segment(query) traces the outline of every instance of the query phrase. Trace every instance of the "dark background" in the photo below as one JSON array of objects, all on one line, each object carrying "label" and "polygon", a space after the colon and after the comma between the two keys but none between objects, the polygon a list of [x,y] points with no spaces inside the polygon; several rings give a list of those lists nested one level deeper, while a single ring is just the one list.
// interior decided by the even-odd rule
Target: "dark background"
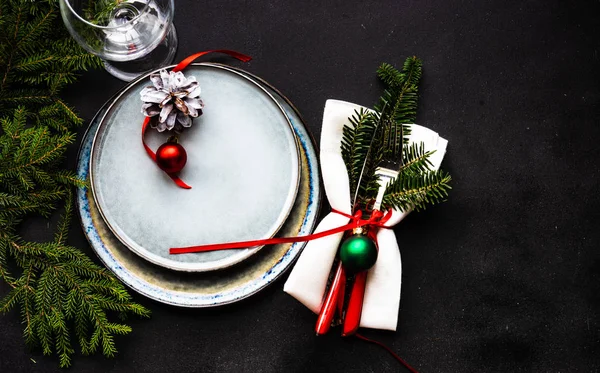
[{"label": "dark background", "polygon": [[[600,372],[600,303],[599,196],[600,10],[600,1],[484,1],[480,0],[396,1],[214,1],[177,0],[175,22],[179,36],[178,60],[198,51],[217,48],[235,49],[255,57],[248,65],[217,56],[205,59],[238,65],[277,86],[299,109],[318,140],[325,99],[336,98],[371,106],[382,92],[374,71],[382,61],[399,66],[411,54],[422,58],[424,67],[418,121],[450,140],[444,166],[453,176],[453,190],[448,202],[407,218],[396,229],[403,256],[403,285],[398,332],[364,330],[364,335],[383,341],[421,372]],[[154,312],[151,320],[132,320],[133,333],[117,339],[118,355],[115,359],[75,356],[72,372],[311,372],[404,372],[403,368],[383,350],[352,338],[341,338],[337,330],[322,338],[314,335],[315,316],[281,290],[287,274],[259,294],[237,304],[211,309],[180,309],[135,296]],[[59,371],[57,359],[25,348],[17,312],[0,317],[0,359],[7,372]],[[89,72],[64,95],[88,121],[98,108],[125,84],[102,71]],[[35,218],[24,226],[28,239],[50,238],[52,227]],[[79,226],[74,223],[70,242],[94,257]],[[74,146],[67,164],[74,168],[77,150]]]}]

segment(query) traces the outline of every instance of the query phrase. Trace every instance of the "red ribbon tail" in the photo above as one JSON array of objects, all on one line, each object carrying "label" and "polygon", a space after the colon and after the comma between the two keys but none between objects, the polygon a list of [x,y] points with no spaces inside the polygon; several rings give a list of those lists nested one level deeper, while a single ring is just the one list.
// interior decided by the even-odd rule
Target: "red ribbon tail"
[{"label": "red ribbon tail", "polygon": [[167,173],[168,176],[173,180],[175,184],[181,188],[186,189],[191,189],[192,187],[187,184],[177,176],[175,174]]},{"label": "red ribbon tail", "polygon": [[404,360],[388,347],[382,343],[368,338],[363,336],[359,334],[355,334],[356,337],[362,340],[376,345],[383,348],[389,353],[399,362],[407,369],[412,373],[418,373],[416,369],[411,366]]}]

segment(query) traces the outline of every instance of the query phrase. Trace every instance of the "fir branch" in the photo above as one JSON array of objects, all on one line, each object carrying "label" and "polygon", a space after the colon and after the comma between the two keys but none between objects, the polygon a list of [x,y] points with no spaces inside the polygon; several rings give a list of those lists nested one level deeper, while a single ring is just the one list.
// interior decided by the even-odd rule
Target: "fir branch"
[{"label": "fir branch", "polygon": [[[77,250],[58,243],[38,243],[20,244],[12,241],[13,250],[23,257],[35,256],[34,265],[41,273],[36,279],[33,314],[29,305],[22,304],[22,312],[28,316],[26,332],[36,341],[40,343],[44,354],[51,354],[55,345],[55,352],[60,356],[60,365],[70,364],[70,355],[74,352],[70,346],[70,329],[67,322],[73,319],[76,336],[81,340],[86,334],[81,330],[82,324],[91,325],[94,330],[94,335],[83,343],[82,349],[88,352],[94,352],[101,341],[103,353],[107,356],[113,356],[116,352],[112,334],[127,334],[132,330],[128,326],[111,323],[105,311],[129,312],[144,317],[149,317],[149,311],[140,305],[133,303],[125,288],[104,269],[97,266]],[[14,307],[23,299],[23,293],[32,276],[32,272],[25,271],[14,289],[3,299],[1,311],[5,312]]]},{"label": "fir branch", "polygon": [[416,174],[422,173],[430,171],[432,165],[429,158],[436,151],[426,151],[424,143],[415,143],[404,145],[403,160],[399,173]]},{"label": "fir branch", "polygon": [[427,204],[434,204],[444,201],[448,194],[448,190],[451,188],[449,184],[451,180],[451,176],[443,171],[434,171],[422,174],[416,174],[400,173],[396,180],[387,187],[383,198],[382,205],[385,209],[393,208],[402,211],[406,211],[412,208],[418,211],[425,208]]},{"label": "fir branch", "polygon": [[371,119],[376,125],[371,144],[371,151],[365,161],[362,179],[359,183],[358,188],[358,195],[357,202],[355,207],[362,209],[369,209],[376,197],[380,186],[379,181],[379,176],[375,173],[383,159],[385,152],[384,144],[386,133],[385,117],[377,112],[373,112]]},{"label": "fir branch", "polygon": [[[13,276],[9,273],[8,266],[8,259],[10,255],[9,248],[11,242],[8,238],[4,238],[4,239],[0,237],[0,276],[10,287],[15,288],[16,285],[14,284],[15,280]],[[8,224],[3,224],[3,230],[5,230]],[[7,236],[9,233],[7,228],[7,230]],[[0,302],[2,302],[1,298]]]},{"label": "fir branch", "polygon": [[53,63],[71,70],[81,71],[85,71],[91,68],[98,68],[102,67],[102,61],[98,58],[82,49],[78,45],[72,38],[64,38],[66,39],[59,40],[52,44],[48,49],[53,55],[54,57]]},{"label": "fir branch", "polygon": [[37,339],[37,337],[33,331],[32,327],[34,312],[34,307],[35,303],[34,299],[35,293],[35,288],[33,283],[37,277],[33,262],[31,262],[24,270],[20,280],[22,281],[23,295],[21,306],[21,317],[25,324],[24,337],[26,344],[30,346],[34,346]]},{"label": "fir branch", "polygon": [[381,112],[386,105],[389,109],[388,115],[390,119],[390,123],[394,123],[403,126],[402,132],[405,139],[410,133],[410,128],[407,124],[414,123],[416,119],[418,85],[422,74],[422,63],[417,57],[411,57],[406,59],[401,72],[396,70],[391,65],[383,63],[377,70],[378,75],[387,86],[375,109]]},{"label": "fir branch", "polygon": [[[105,356],[113,356],[116,352],[114,336],[132,332],[129,326],[111,321],[112,313],[127,314],[148,317],[150,311],[133,301],[127,290],[108,270],[99,266],[79,250],[66,244],[73,206],[73,187],[87,187],[86,181],[79,179],[74,172],[63,168],[65,151],[76,140],[75,128],[83,122],[72,108],[59,97],[61,88],[75,80],[79,71],[100,66],[102,61],[82,50],[67,33],[58,15],[58,1],[13,0],[0,3],[0,277],[11,289],[0,297],[0,313],[18,309],[24,326],[23,337],[28,346],[41,348],[44,354],[58,354],[60,367],[69,366],[77,343],[85,355],[100,349]],[[60,206],[65,206],[53,242],[27,242],[17,234],[21,221],[32,214],[49,217]]]},{"label": "fir branch", "polygon": [[399,88],[403,85],[404,81],[404,77],[396,68],[391,65],[387,63],[382,63],[377,71],[377,75],[388,87],[395,88]]},{"label": "fir branch", "polygon": [[55,56],[51,55],[48,50],[38,54],[34,54],[30,56],[22,58],[14,67],[15,70],[21,72],[35,72],[44,69],[48,68],[51,64],[51,62],[55,60]]},{"label": "fir branch", "polygon": [[92,23],[105,26],[110,21],[110,17],[112,13],[118,6],[124,0],[92,0],[88,2],[88,6],[86,7],[85,12],[87,19]]},{"label": "fir branch", "polygon": [[[451,179],[450,175],[442,171],[433,171],[429,157],[435,152],[426,150],[423,143],[408,143],[412,123],[416,121],[418,87],[422,73],[422,62],[414,56],[405,60],[401,71],[386,63],[381,64],[377,71],[378,76],[386,86],[384,92],[372,111],[359,111],[349,118],[349,124],[344,126],[341,144],[342,157],[346,165],[349,178],[351,195],[358,189],[359,203],[353,209],[370,210],[379,189],[378,167],[388,167],[383,161],[401,161],[397,178],[390,183],[385,188],[382,204],[383,209],[396,209],[404,211],[411,209],[424,209],[426,205],[442,202],[447,197]],[[357,185],[360,177],[359,169],[364,165],[365,169],[361,185]]]},{"label": "fir branch", "polygon": [[23,142],[17,150],[14,159],[16,164],[6,169],[6,172],[17,171],[38,165],[44,165],[54,161],[61,157],[66,150],[66,147],[74,142],[76,136],[74,133],[52,136],[47,127],[40,127],[22,132]]},{"label": "fir branch", "polygon": [[355,114],[349,118],[350,124],[343,127],[341,146],[342,157],[347,167],[350,183],[350,195],[354,196],[359,178],[368,153],[370,144],[375,132],[377,122],[373,120],[372,114],[362,108],[360,111],[355,111]]},{"label": "fir branch", "polygon": [[23,198],[19,196],[0,192],[0,207],[15,207],[20,206],[23,202]]},{"label": "fir branch", "polygon": [[74,186],[78,188],[84,188],[89,186],[87,181],[80,179],[73,171],[67,170],[59,170],[52,176],[55,178],[56,182],[65,185],[69,185]]},{"label": "fir branch", "polygon": [[[382,117],[376,112],[361,110],[354,113],[349,119],[350,124],[343,127],[341,146],[342,157],[346,165],[349,177],[351,197],[356,204],[355,208],[363,208],[369,204],[375,197],[379,187],[378,178],[374,172],[384,153],[377,151],[382,149],[383,135]],[[355,194],[359,197],[354,201]]]},{"label": "fir branch", "polygon": [[64,116],[64,118],[68,119],[72,122],[77,124],[81,124],[83,123],[82,119],[78,117],[78,116],[71,107],[58,98],[55,102],[56,107],[60,109],[59,110]]},{"label": "fir branch", "polygon": [[63,213],[59,222],[54,242],[58,244],[65,245],[68,234],[70,223],[70,218],[73,211],[73,192],[69,189],[67,189],[67,195],[65,199],[65,205]]},{"label": "fir branch", "polygon": [[29,169],[29,173],[32,177],[37,185],[44,187],[52,188],[54,181],[53,177],[48,172],[44,170],[40,167],[33,164]]},{"label": "fir branch", "polygon": [[[10,41],[7,37],[3,37],[3,44],[6,44],[9,48],[10,52],[8,57],[6,59],[5,67],[5,71],[2,80],[0,84],[0,93],[4,91],[9,79],[8,80],[11,70],[11,65],[16,52],[15,43],[24,14],[23,13],[23,9],[24,5],[22,2],[18,2],[18,5],[13,9],[14,15],[9,21],[8,23],[14,23],[14,30],[13,35]],[[5,29],[8,35],[10,35],[10,30],[8,25]]]},{"label": "fir branch", "polygon": [[30,105],[50,103],[53,99],[52,95],[47,91],[34,88],[26,88],[24,89],[20,89],[4,90],[0,92],[0,107],[16,107],[20,105]]},{"label": "fir branch", "polygon": [[56,14],[55,9],[51,8],[42,16],[36,18],[33,22],[29,22],[25,27],[26,33],[20,37],[15,45],[20,51],[29,52],[35,50],[35,40],[41,37],[42,35],[47,33],[53,25],[55,18]]},{"label": "fir branch", "polygon": [[6,312],[11,309],[15,307],[16,305],[20,303],[22,297],[23,287],[21,286],[18,287],[12,284],[11,284],[13,288],[4,298],[0,299],[0,313]]}]

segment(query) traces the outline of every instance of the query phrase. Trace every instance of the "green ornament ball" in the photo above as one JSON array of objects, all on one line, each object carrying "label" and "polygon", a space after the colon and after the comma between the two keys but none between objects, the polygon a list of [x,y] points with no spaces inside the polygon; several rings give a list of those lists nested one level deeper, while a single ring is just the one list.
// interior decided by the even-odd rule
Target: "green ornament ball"
[{"label": "green ornament ball", "polygon": [[378,254],[378,250],[374,241],[365,235],[359,234],[354,234],[343,242],[340,248],[340,258],[345,269],[352,273],[354,273],[366,270],[372,267],[376,262]]}]

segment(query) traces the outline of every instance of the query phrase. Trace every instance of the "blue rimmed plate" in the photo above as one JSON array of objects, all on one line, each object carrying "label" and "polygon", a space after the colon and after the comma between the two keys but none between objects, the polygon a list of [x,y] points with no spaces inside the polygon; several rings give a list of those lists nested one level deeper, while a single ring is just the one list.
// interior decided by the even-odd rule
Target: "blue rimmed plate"
[{"label": "blue rimmed plate", "polygon": [[[176,272],[153,264],[133,253],[121,243],[107,226],[97,208],[90,189],[79,189],[77,201],[83,229],[93,249],[105,265],[120,279],[127,285],[143,295],[163,303],[186,307],[210,307],[235,302],[258,292],[285,272],[293,263],[306,243],[283,244],[265,247],[253,256],[233,266],[213,272],[193,273]],[[287,219],[279,231],[278,236],[308,235],[315,226],[320,203],[321,193],[318,160],[312,141],[297,111],[286,98],[265,82],[239,69],[234,69],[238,72],[245,74],[259,83],[274,97],[284,110],[290,121],[299,144],[301,169],[299,186],[293,206]],[[88,179],[93,138],[100,121],[112,101],[111,99],[96,115],[83,139],[78,161],[77,172],[80,177]],[[195,64],[199,66],[219,66],[214,64]]]}]

